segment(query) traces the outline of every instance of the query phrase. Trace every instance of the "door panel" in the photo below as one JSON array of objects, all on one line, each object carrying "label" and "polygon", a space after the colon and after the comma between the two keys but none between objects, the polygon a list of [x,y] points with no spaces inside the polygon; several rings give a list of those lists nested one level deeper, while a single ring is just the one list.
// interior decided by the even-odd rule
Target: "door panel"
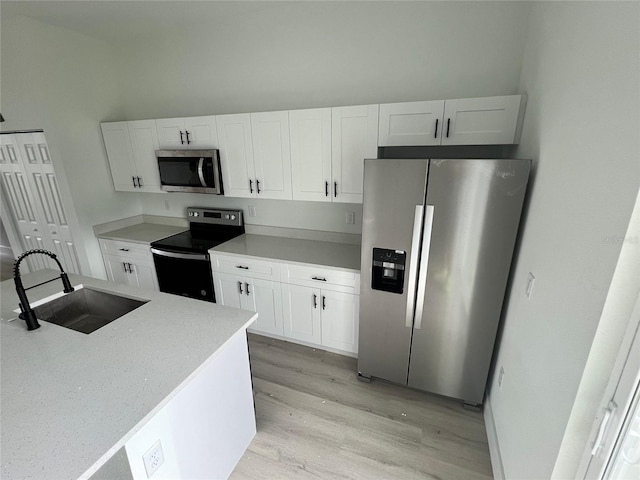
[{"label": "door panel", "polygon": [[283,308],[284,336],[295,339],[317,344],[321,344],[322,339],[321,330],[321,298],[320,289],[288,284],[282,284]]},{"label": "door panel", "polygon": [[259,198],[284,199],[291,199],[291,168],[289,125],[288,111],[280,112],[251,113],[251,126],[254,155],[256,190]]},{"label": "door panel", "polygon": [[248,278],[245,281],[245,289],[247,289],[246,302],[242,308],[258,312],[258,318],[254,324],[252,330],[257,331],[261,331],[279,336],[283,336],[282,310],[281,283]]},{"label": "door panel", "polygon": [[250,197],[255,195],[249,187],[249,181],[253,181],[253,189],[255,193],[255,182],[254,157],[251,133],[251,122],[249,113],[216,116],[217,129],[220,146],[221,166],[225,195],[236,197]]},{"label": "door panel", "polygon": [[482,403],[484,391],[513,251],[530,167],[530,161],[506,160],[430,160],[427,196],[427,205],[433,205],[433,224],[424,297],[422,318],[417,318],[412,341],[409,375],[409,386],[461,399],[474,404]]},{"label": "door panel", "polygon": [[289,111],[291,139],[291,157],[293,200],[331,201],[330,191],[329,187],[332,181],[331,172],[331,109],[327,108]]},{"label": "door panel", "polygon": [[[360,318],[358,369],[363,375],[372,375],[405,385],[407,377],[411,336],[411,325],[407,326],[407,314],[412,320],[413,306],[410,295],[412,288],[409,279],[416,276],[417,252],[412,252],[416,206],[424,205],[427,170],[427,160],[385,160],[365,160],[362,251],[361,265]],[[407,256],[404,285],[404,293],[400,294],[372,289],[372,255],[374,247],[405,251]]]},{"label": "door panel", "polygon": [[322,290],[322,344],[337,349],[353,352],[357,352],[358,334],[358,296],[351,294],[326,290]]}]

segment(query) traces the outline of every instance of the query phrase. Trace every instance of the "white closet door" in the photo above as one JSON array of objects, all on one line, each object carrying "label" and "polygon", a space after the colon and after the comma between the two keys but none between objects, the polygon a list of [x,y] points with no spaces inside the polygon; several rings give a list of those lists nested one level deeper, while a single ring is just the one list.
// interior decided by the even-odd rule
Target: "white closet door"
[{"label": "white closet door", "polygon": [[[60,190],[44,134],[36,132],[1,136],[0,173],[2,177],[3,192],[14,221],[18,229],[24,250],[46,249],[56,254],[64,269],[71,273],[81,273],[76,245],[72,237],[67,214],[60,194]],[[47,268],[57,268],[56,263],[44,256],[38,255],[29,257],[27,261],[32,270]]]}]

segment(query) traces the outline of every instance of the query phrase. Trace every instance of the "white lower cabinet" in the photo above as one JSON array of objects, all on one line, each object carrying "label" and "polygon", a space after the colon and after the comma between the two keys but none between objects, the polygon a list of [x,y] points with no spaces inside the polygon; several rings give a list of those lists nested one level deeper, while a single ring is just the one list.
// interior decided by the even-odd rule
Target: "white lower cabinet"
[{"label": "white lower cabinet", "polygon": [[149,245],[136,243],[104,239],[100,239],[99,242],[101,249],[108,280],[113,282],[159,291],[155,267]]},{"label": "white lower cabinet", "polygon": [[258,319],[248,331],[283,337],[282,317],[281,287],[279,282],[259,279],[243,276],[214,272],[214,278],[217,302],[223,305],[258,312]]},{"label": "white lower cabinet", "polygon": [[320,289],[297,285],[282,284],[283,311],[284,321],[284,336],[291,339],[318,344],[322,344],[321,317],[321,294]]},{"label": "white lower cabinet", "polygon": [[248,331],[343,353],[354,356],[357,352],[359,313],[359,271],[304,264],[295,264],[251,257],[242,255],[215,254],[211,256],[217,303],[224,305],[258,312],[258,320]]},{"label": "white lower cabinet", "polygon": [[328,347],[354,353],[357,353],[358,341],[359,309],[359,296],[353,294],[328,290],[322,290],[322,345]]},{"label": "white lower cabinet", "polygon": [[284,323],[284,337],[352,353],[357,353],[359,297],[354,294],[299,285],[282,284]]}]

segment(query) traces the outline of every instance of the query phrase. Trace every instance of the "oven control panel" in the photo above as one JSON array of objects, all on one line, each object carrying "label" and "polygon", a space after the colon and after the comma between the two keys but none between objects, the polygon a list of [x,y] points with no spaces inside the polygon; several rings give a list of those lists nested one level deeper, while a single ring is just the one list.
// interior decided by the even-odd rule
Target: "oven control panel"
[{"label": "oven control panel", "polygon": [[204,223],[222,225],[239,226],[243,226],[243,214],[242,210],[218,209],[195,207],[188,207],[187,212],[188,220],[193,223]]}]

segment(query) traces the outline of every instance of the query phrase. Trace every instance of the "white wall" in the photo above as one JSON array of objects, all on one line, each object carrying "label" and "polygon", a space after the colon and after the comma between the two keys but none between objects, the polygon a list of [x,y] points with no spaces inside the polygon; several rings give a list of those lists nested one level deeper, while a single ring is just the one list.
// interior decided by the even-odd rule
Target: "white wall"
[{"label": "white wall", "polygon": [[[495,365],[496,371],[504,366],[505,374],[501,389],[495,375],[490,386],[490,400],[506,478],[530,479],[551,478],[585,365],[604,304],[637,193],[640,177],[639,151],[640,111],[639,25],[640,3],[541,2],[533,5],[519,91],[529,94],[522,141],[517,155],[535,159],[535,169],[511,292],[507,305],[501,343]],[[531,301],[524,296],[528,272],[532,272],[536,278]]]},{"label": "white wall", "polygon": [[143,39],[123,50],[124,106],[127,119],[159,118],[163,117],[293,109],[300,108],[512,94],[516,93],[526,32],[528,6],[515,2],[257,2],[251,11],[241,3],[238,16],[224,16],[223,21],[199,26],[189,31],[170,32],[165,29],[156,36]]},{"label": "white wall", "polygon": [[1,76],[2,102],[1,111],[6,120],[2,125],[2,131],[22,129],[44,129],[58,175],[64,177],[69,186],[80,229],[80,238],[74,239],[86,247],[89,264],[93,275],[104,276],[104,269],[98,245],[93,235],[92,225],[141,213],[138,196],[114,192],[100,131],[99,122],[106,117],[122,115],[119,83],[115,68],[117,57],[109,46],[95,39],[24,17],[3,15],[1,27],[2,40],[1,49],[2,65]]}]

